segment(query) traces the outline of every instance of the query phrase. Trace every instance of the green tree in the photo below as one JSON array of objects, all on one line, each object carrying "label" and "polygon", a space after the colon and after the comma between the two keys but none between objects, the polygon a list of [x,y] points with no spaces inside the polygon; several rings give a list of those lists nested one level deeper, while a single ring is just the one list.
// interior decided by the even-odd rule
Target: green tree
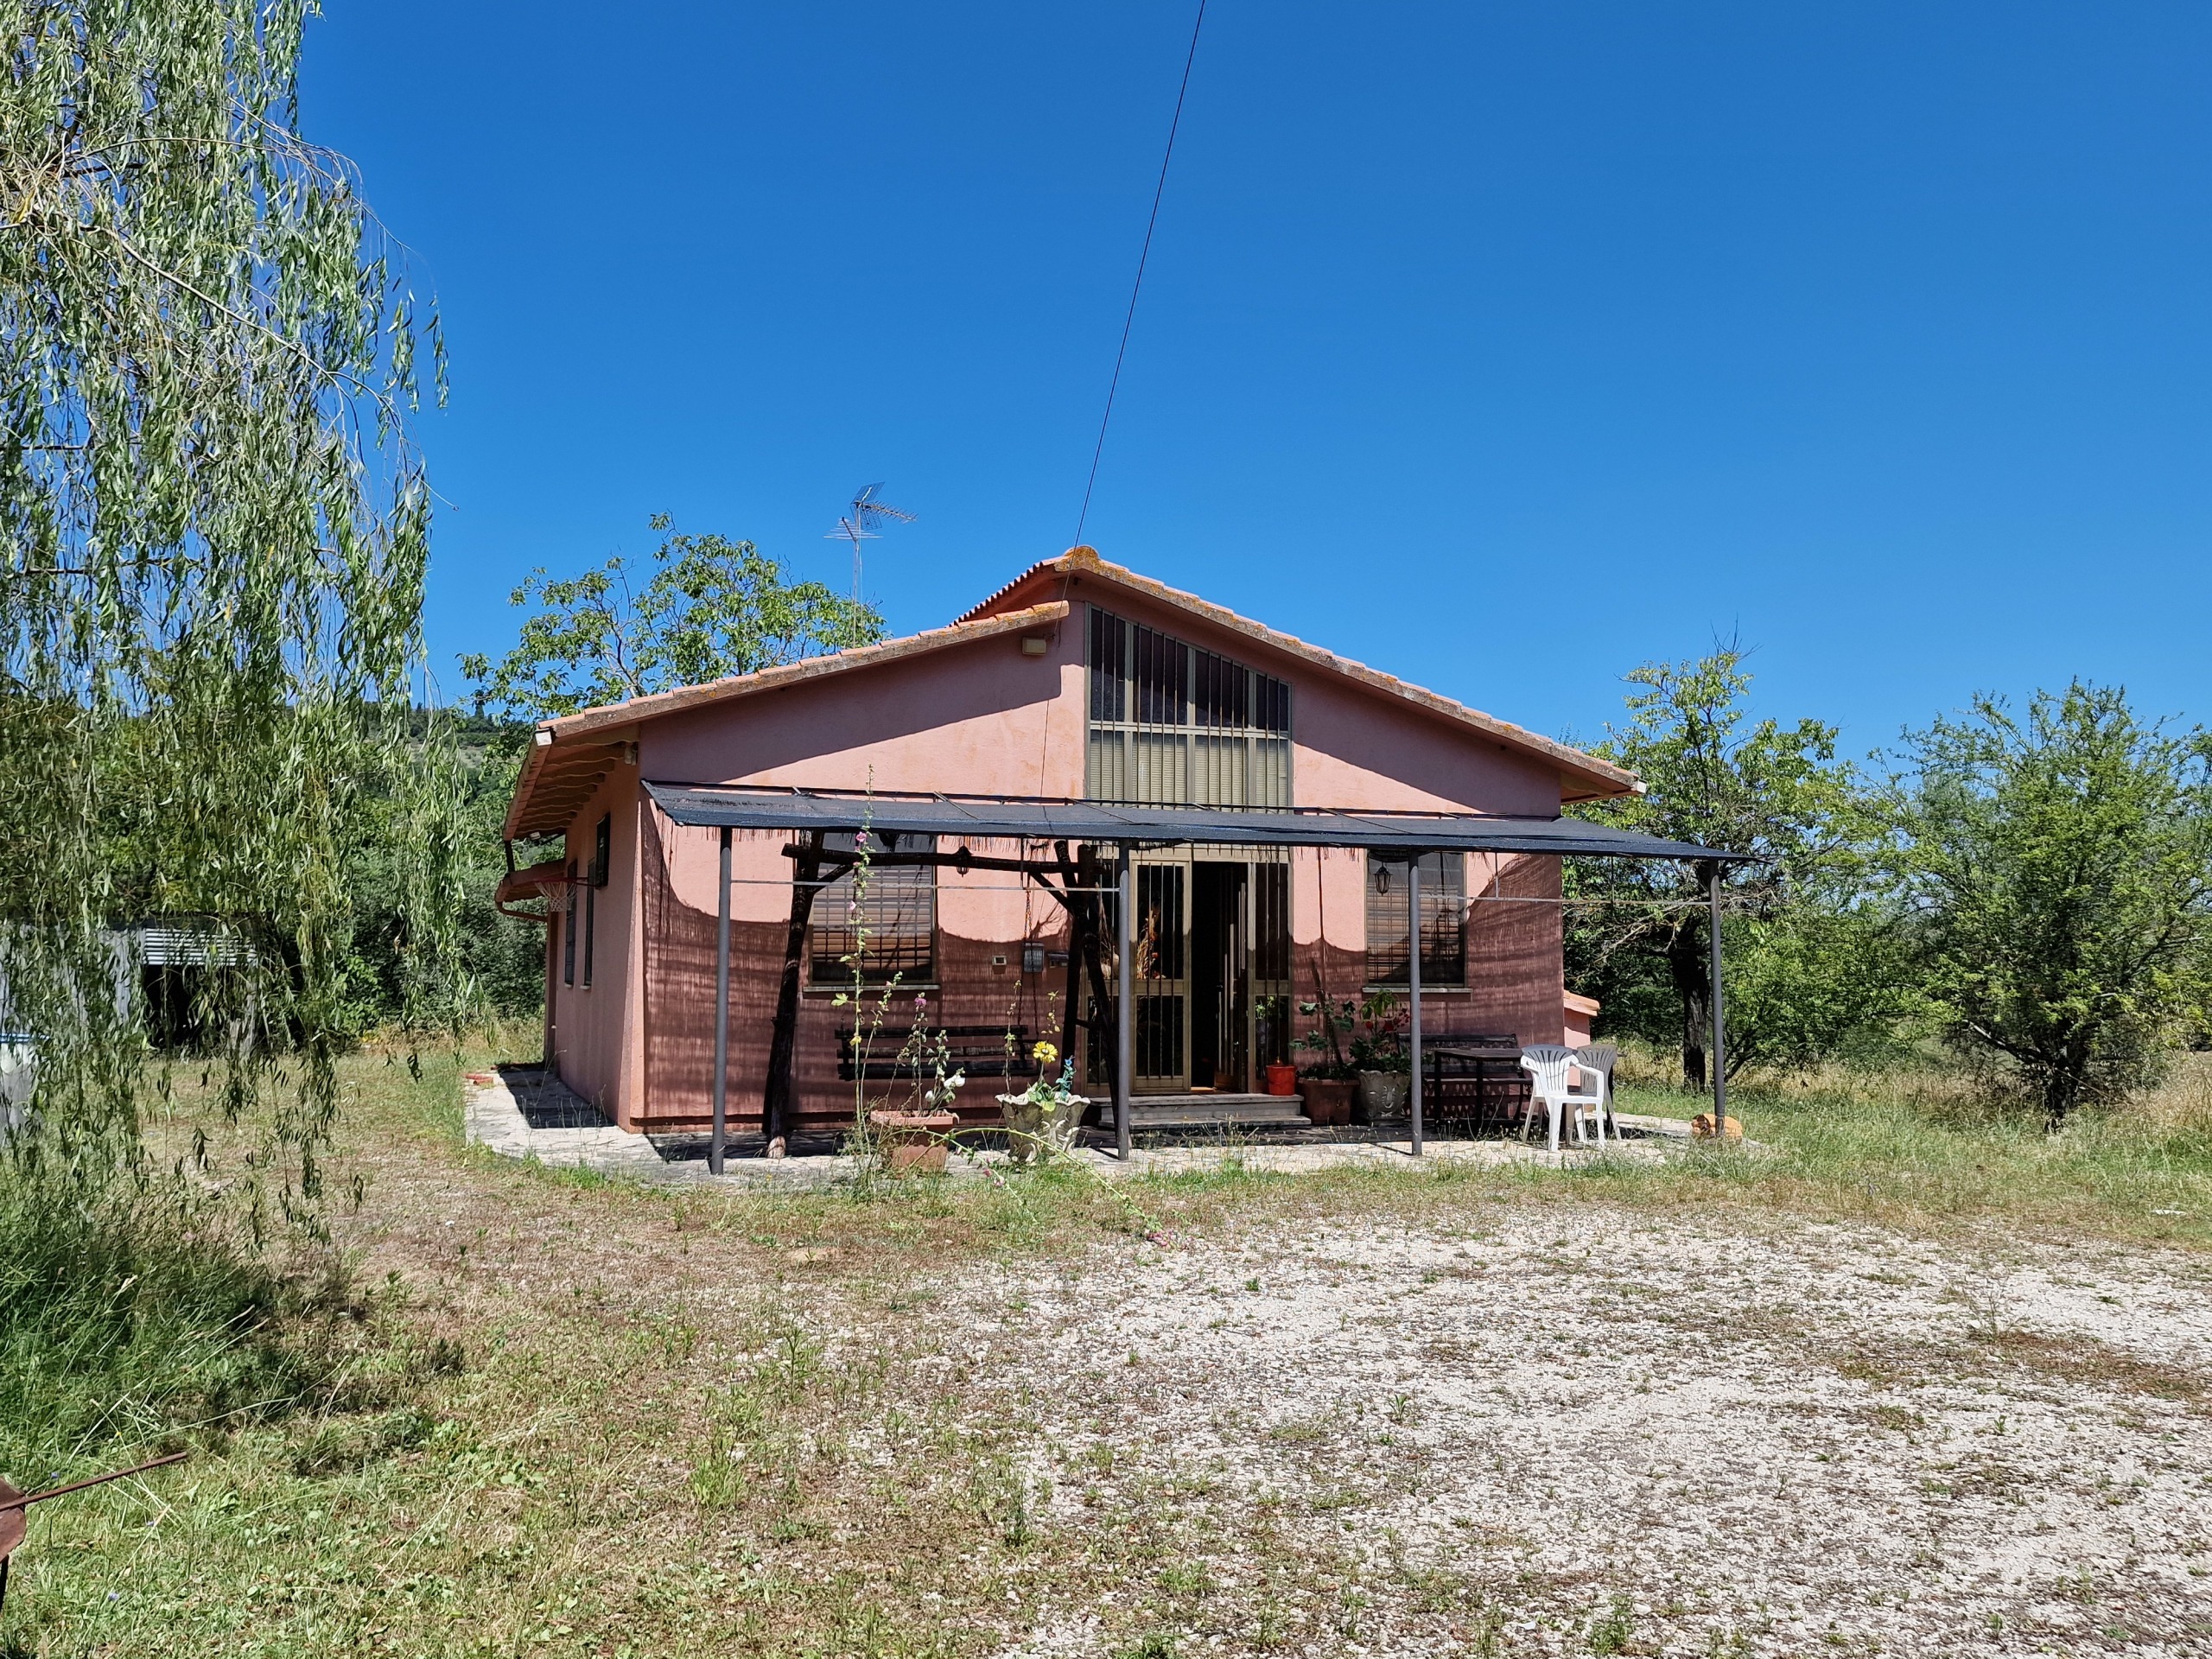
[{"label": "green tree", "polygon": [[2108,1098],[2151,1077],[2177,1029],[2201,1024],[2212,978],[2212,735],[2139,721],[2121,690],[2074,683],[2063,695],[2037,694],[2022,717],[1995,696],[1977,697],[1967,717],[1940,721],[1906,741],[1910,772],[1893,781],[1888,799],[1894,838],[1891,874],[1905,913],[1922,991],[1946,1036],[1964,1052],[1995,1060],[2035,1095],[2054,1128],[2081,1103]]},{"label": "green tree", "polygon": [[[415,717],[424,750],[457,758],[449,772],[461,837],[454,872],[457,948],[435,968],[455,976],[442,989],[444,1000],[508,1019],[532,1014],[543,1007],[544,925],[499,912],[493,895],[505,868],[500,830],[530,735],[527,725],[474,718],[451,711],[420,709]],[[420,1000],[426,988],[410,983],[426,966],[409,947],[410,913],[405,884],[410,859],[402,828],[391,821],[408,796],[398,770],[414,762],[400,754],[378,786],[368,791],[349,825],[347,881],[353,902],[353,931],[345,953],[349,1026],[362,1033],[404,1020],[410,999]]]},{"label": "green tree", "polygon": [[760,554],[753,543],[675,532],[667,516],[657,514],[651,525],[666,533],[647,572],[619,555],[578,577],[554,581],[540,569],[512,593],[512,604],[542,607],[524,623],[517,645],[496,661],[480,652],[461,658],[462,672],[474,682],[476,711],[534,721],[676,687],[702,683],[873,642],[883,635],[880,613],[815,582],[787,582],[779,563]]},{"label": "green tree", "polygon": [[[314,1189],[313,1151],[335,1099],[327,1059],[345,1030],[347,824],[390,756],[409,747],[430,499],[409,429],[423,358],[441,365],[437,332],[342,160],[300,139],[296,85],[306,4],[223,0],[3,0],[7,57],[0,81],[0,762],[10,799],[0,823],[0,965],[10,1020],[41,1035],[41,1108],[54,1138],[133,1135],[143,1037],[115,953],[118,925],[149,917],[194,917],[226,971],[207,976],[228,1105],[242,1111],[289,1054],[276,1133],[296,1151],[295,1192]],[[391,819],[410,857],[400,880],[411,954],[451,950],[449,856],[458,843],[444,758],[417,753]]]},{"label": "green tree", "polygon": [[[1722,865],[1730,1072],[1751,1065],[1808,1065],[1833,1053],[1897,1001],[1890,928],[1866,896],[1870,822],[1854,768],[1835,759],[1836,728],[1814,720],[1751,721],[1744,706],[1751,681],[1733,645],[1694,662],[1648,664],[1630,674],[1629,719],[1593,751],[1637,772],[1648,786],[1643,795],[1578,809],[1586,816],[1653,835],[1756,855],[1755,862]],[[1569,978],[1601,998],[1607,1029],[1678,1046],[1686,1082],[1706,1087],[1711,1010],[1709,932],[1704,871],[1673,863],[1580,859],[1565,872]]]}]

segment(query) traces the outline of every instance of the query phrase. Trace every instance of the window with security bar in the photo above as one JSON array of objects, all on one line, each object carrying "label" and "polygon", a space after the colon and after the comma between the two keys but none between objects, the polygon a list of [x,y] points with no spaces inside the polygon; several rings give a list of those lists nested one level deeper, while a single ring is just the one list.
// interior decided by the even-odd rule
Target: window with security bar
[{"label": "window with security bar", "polygon": [[563,918],[563,985],[575,986],[577,935],[575,884],[573,880],[576,866],[571,861],[564,867],[564,873],[569,879],[563,881],[561,903],[558,907]]},{"label": "window with security bar", "polygon": [[[1421,858],[1421,976],[1424,986],[1456,986],[1465,984],[1465,854],[1438,852]],[[1388,987],[1409,985],[1411,862],[1370,855],[1367,858],[1366,938],[1368,984]]]},{"label": "window with security bar", "polygon": [[[810,974],[816,985],[849,984],[855,979],[871,984],[927,982],[935,980],[935,868],[871,863],[863,878],[848,868],[818,891],[811,911]],[[911,834],[903,836],[878,831],[870,833],[870,849],[876,853],[927,852],[935,850],[935,836]],[[849,832],[826,835],[823,845],[831,851],[855,851],[857,836]]]},{"label": "window with security bar", "polygon": [[1272,861],[1257,859],[1251,866],[1253,939],[1250,969],[1254,1014],[1253,1055],[1257,1065],[1290,1063],[1292,1027],[1290,867],[1278,853]]},{"label": "window with security bar", "polygon": [[1282,807],[1291,805],[1290,690],[1288,684],[1226,658],[1093,607],[1090,611],[1087,794],[1091,799],[1133,804]]}]

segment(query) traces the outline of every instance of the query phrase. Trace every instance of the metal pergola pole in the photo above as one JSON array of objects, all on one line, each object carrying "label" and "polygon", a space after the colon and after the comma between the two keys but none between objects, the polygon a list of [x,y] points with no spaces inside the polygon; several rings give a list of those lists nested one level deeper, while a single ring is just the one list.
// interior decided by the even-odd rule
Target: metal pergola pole
[{"label": "metal pergola pole", "polygon": [[1132,1085],[1134,1071],[1134,881],[1131,849],[1126,843],[1120,846],[1116,905],[1116,1065],[1115,1073],[1116,1147],[1118,1158],[1126,1162],[1132,1154]]},{"label": "metal pergola pole", "polygon": [[1408,982],[1410,1009],[1410,1145],[1413,1156],[1423,1156],[1423,1088],[1421,1042],[1421,855],[1416,854],[1410,859],[1408,885],[1410,936]]},{"label": "metal pergola pole", "polygon": [[1721,909],[1721,864],[1717,859],[1707,862],[1710,933],[1713,1066],[1715,1139],[1725,1144],[1727,1122],[1726,1066],[1722,915]]},{"label": "metal pergola pole", "polygon": [[727,1079],[728,1027],[732,867],[732,829],[725,825],[720,832],[716,965],[716,1002],[713,1092],[713,1117],[708,1162],[710,1173],[720,1176],[724,1171],[727,1120]]}]

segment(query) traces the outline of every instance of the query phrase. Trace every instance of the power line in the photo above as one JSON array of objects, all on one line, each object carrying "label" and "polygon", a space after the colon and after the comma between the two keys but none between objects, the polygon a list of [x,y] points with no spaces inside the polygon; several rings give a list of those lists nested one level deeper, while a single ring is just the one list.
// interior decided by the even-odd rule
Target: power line
[{"label": "power line", "polygon": [[1075,542],[1081,543],[1114,403],[1159,213],[1205,10],[1205,0],[1199,1],[1185,63],[1128,309],[1078,521]]}]

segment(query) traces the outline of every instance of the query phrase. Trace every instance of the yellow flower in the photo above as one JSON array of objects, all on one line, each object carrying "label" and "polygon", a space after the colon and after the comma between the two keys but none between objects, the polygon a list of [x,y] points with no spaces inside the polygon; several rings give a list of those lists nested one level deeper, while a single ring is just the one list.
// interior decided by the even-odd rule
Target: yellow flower
[{"label": "yellow flower", "polygon": [[1058,1058],[1058,1051],[1052,1042],[1040,1040],[1033,1046],[1033,1058],[1041,1064],[1048,1064]]}]

